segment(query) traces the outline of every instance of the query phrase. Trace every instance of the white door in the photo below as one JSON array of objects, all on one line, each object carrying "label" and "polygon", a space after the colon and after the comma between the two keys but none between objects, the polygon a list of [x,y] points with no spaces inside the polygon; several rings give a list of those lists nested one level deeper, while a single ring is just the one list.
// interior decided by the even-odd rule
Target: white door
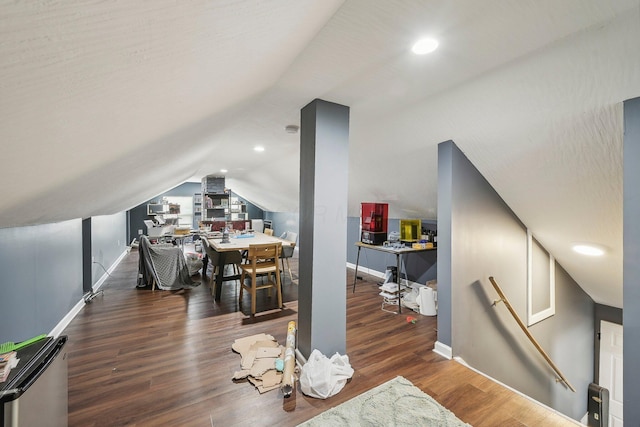
[{"label": "white door", "polygon": [[610,398],[609,407],[609,427],[623,427],[623,326],[605,321],[601,321],[601,327],[599,375],[599,385],[608,389]]}]

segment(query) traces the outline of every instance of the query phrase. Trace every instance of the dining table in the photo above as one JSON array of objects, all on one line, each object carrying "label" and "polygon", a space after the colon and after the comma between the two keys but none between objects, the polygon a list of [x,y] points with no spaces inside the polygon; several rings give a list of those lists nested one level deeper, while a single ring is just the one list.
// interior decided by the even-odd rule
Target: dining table
[{"label": "dining table", "polygon": [[222,234],[218,232],[203,234],[207,239],[214,250],[220,254],[219,265],[219,272],[215,277],[215,285],[214,300],[219,301],[221,297],[222,282],[232,280],[240,280],[240,274],[224,276],[224,267],[226,264],[225,255],[233,251],[244,251],[248,250],[250,245],[276,243],[280,242],[283,246],[288,245],[293,246],[295,243],[273,236],[258,232],[229,233],[228,242],[223,242]]}]

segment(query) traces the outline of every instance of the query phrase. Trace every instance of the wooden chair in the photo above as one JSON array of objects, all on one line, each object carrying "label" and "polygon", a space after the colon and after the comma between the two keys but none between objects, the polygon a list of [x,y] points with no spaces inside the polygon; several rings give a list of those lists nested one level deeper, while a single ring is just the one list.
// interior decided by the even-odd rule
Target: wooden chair
[{"label": "wooden chair", "polygon": [[269,236],[273,236],[274,231],[272,230],[274,229],[266,228],[264,230],[264,234]]},{"label": "wooden chair", "polygon": [[[276,243],[262,244],[254,244],[249,246],[248,255],[248,263],[239,265],[242,271],[241,276],[241,285],[239,297],[239,305],[242,306],[243,292],[245,288],[251,295],[251,316],[255,315],[256,309],[256,291],[262,289],[268,289],[269,297],[271,294],[271,288],[275,288],[278,300],[278,308],[283,308],[279,262],[279,258],[282,247],[281,241]],[[258,275],[266,275],[267,282],[258,284],[257,279]],[[246,285],[245,280],[246,275],[250,275],[250,283]]]}]

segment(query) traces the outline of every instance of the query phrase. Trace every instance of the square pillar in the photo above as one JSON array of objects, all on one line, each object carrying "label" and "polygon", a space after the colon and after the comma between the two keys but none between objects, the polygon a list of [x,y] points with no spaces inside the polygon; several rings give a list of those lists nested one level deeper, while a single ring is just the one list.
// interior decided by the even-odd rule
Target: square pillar
[{"label": "square pillar", "polygon": [[299,238],[300,247],[299,274],[298,350],[307,358],[315,348],[329,357],[337,353],[346,354],[346,272],[348,163],[349,107],[317,99],[301,109],[300,160],[300,215]]}]

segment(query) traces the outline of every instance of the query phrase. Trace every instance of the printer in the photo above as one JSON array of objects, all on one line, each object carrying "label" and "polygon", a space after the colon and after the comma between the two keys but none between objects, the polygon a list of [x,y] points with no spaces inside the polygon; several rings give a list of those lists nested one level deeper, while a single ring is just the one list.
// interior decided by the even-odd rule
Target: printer
[{"label": "printer", "polygon": [[146,225],[147,229],[147,236],[151,238],[154,237],[160,237],[166,235],[172,235],[174,231],[175,225],[170,224],[170,225],[166,224],[163,220],[161,224],[153,221],[153,220],[144,220],[144,224]]}]

